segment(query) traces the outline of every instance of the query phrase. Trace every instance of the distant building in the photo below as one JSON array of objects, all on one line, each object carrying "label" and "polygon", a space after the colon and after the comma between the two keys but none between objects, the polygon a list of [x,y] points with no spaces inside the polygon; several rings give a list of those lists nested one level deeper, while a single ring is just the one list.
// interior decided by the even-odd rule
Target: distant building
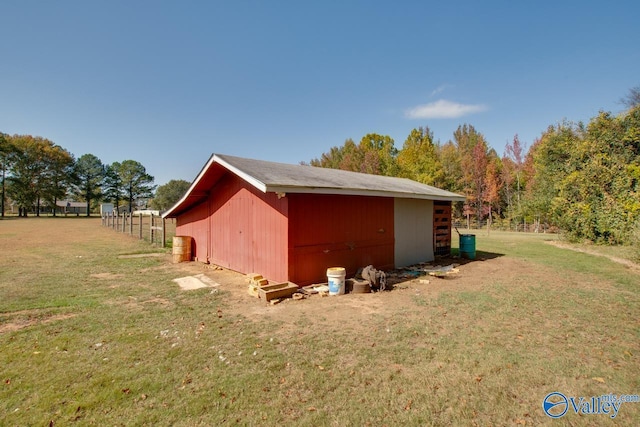
[{"label": "distant building", "polygon": [[56,203],[56,214],[62,214],[87,215],[87,202],[79,202],[67,200],[58,200]]},{"label": "distant building", "polygon": [[112,214],[114,210],[114,206],[113,203],[102,203],[100,206],[100,212],[101,216],[107,215],[108,214]]}]

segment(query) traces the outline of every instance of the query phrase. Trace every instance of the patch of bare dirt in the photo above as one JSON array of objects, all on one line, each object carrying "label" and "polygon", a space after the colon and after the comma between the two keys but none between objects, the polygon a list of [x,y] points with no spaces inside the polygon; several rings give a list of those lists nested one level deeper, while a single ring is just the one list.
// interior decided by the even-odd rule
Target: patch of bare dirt
[{"label": "patch of bare dirt", "polygon": [[39,324],[46,324],[71,318],[77,316],[74,314],[64,314],[52,315],[45,317],[39,317],[37,311],[38,310],[25,310],[11,313],[4,313],[10,318],[5,324],[4,320],[0,325],[0,334],[15,331]]},{"label": "patch of bare dirt", "polygon": [[155,252],[153,253],[142,253],[138,254],[122,255],[118,256],[118,259],[131,259],[137,258],[158,257],[162,257],[166,255],[165,253],[161,253]]},{"label": "patch of bare dirt", "polygon": [[114,279],[123,278],[126,276],[123,274],[117,274],[106,272],[102,273],[91,274],[90,277],[100,279]]},{"label": "patch of bare dirt", "polygon": [[224,269],[216,270],[195,262],[177,264],[176,268],[182,271],[189,271],[193,274],[204,274],[220,285],[219,289],[227,292],[225,299],[228,303],[227,310],[256,322],[271,321],[281,322],[283,329],[296,329],[298,324],[316,324],[321,328],[330,325],[359,325],[363,328],[367,327],[367,320],[375,316],[392,317],[396,316],[408,307],[416,307],[416,298],[435,299],[443,292],[460,292],[481,291],[487,287],[497,284],[505,286],[529,286],[533,283],[546,284],[552,282],[552,286],[568,286],[572,284],[555,277],[551,280],[545,269],[522,260],[504,257],[466,261],[450,259],[439,260],[437,265],[448,265],[454,262],[465,262],[458,267],[459,272],[445,278],[441,278],[425,275],[417,276],[409,270],[396,272],[397,276],[390,274],[391,290],[366,294],[349,294],[323,297],[314,295],[302,300],[285,299],[273,306],[249,294],[248,289],[249,283],[245,275]]},{"label": "patch of bare dirt", "polygon": [[154,297],[146,299],[140,299],[136,297],[130,296],[127,298],[117,299],[106,301],[106,304],[116,306],[124,306],[131,310],[143,310],[147,305],[162,308],[171,308],[175,306],[174,302],[168,299],[160,297]]}]

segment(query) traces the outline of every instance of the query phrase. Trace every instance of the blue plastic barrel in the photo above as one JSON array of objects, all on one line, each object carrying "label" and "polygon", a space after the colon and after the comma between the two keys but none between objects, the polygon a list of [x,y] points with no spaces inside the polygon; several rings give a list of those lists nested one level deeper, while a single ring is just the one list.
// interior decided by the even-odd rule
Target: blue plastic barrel
[{"label": "blue plastic barrel", "polygon": [[460,257],[465,258],[472,260],[476,259],[476,240],[474,234],[459,234],[459,253]]}]

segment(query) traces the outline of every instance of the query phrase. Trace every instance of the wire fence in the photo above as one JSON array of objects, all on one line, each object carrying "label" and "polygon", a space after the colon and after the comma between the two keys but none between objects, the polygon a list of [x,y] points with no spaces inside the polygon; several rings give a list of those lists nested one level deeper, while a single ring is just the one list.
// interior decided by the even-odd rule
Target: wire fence
[{"label": "wire fence", "polygon": [[146,211],[139,211],[118,213],[114,211],[102,215],[102,225],[117,231],[137,237],[141,240],[145,240],[156,246],[165,247],[170,246],[167,242],[171,240],[175,234],[176,225],[174,219],[164,219],[158,213]]},{"label": "wire fence", "polygon": [[480,229],[532,233],[558,233],[560,230],[556,227],[540,221],[528,222],[523,220],[521,221],[517,221],[505,219],[496,219],[491,222],[487,219],[479,221],[476,219],[464,219],[458,218],[453,220],[453,226],[459,229],[482,230]]}]

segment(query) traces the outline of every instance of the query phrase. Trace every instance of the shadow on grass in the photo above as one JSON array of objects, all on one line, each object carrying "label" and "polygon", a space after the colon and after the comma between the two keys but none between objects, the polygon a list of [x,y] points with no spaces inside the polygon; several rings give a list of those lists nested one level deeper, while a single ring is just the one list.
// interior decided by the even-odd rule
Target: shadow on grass
[{"label": "shadow on grass", "polygon": [[507,255],[503,253],[498,253],[483,251],[476,251],[474,259],[470,259],[466,257],[460,257],[459,253],[459,249],[455,248],[451,250],[451,254],[447,256],[437,256],[433,263],[437,263],[447,265],[456,263],[457,264],[464,265],[475,262],[482,262],[494,259]]},{"label": "shadow on grass", "polygon": [[[436,256],[434,260],[430,262],[401,268],[386,272],[387,278],[388,290],[392,290],[394,286],[405,281],[420,278],[428,275],[425,269],[434,268],[438,266],[443,267],[451,266],[452,268],[472,263],[483,262],[504,256],[506,254],[482,251],[476,251],[476,255],[474,259],[470,259],[459,256],[459,249],[453,248],[449,255],[442,255]],[[454,280],[458,276],[444,274],[441,276],[433,276],[441,279]]]},{"label": "shadow on grass", "polygon": [[54,215],[48,214],[42,214],[38,216],[34,214],[31,214],[25,217],[20,217],[16,215],[6,215],[3,217],[0,216],[0,220],[11,221],[26,221],[30,220],[53,219],[72,219],[76,220],[81,219],[98,219],[102,218],[98,215],[85,216],[87,215],[85,214],[76,215],[74,212],[73,214],[67,214],[69,215],[61,214]]}]

